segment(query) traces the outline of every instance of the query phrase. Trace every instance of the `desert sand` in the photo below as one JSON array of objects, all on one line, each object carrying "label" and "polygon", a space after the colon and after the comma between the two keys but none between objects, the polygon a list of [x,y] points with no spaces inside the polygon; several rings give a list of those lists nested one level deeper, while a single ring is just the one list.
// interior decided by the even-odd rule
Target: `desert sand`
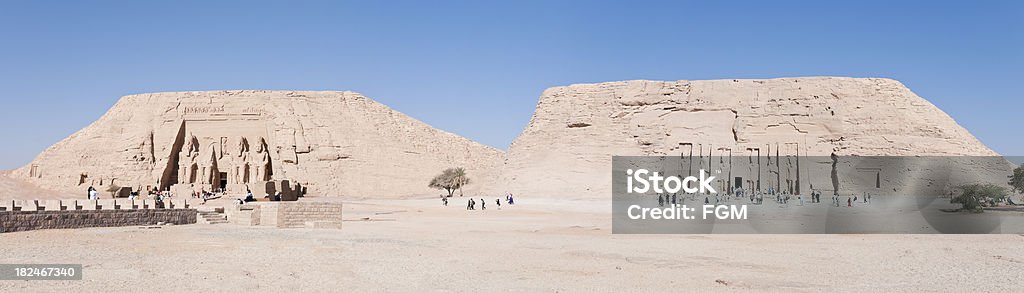
[{"label": "desert sand", "polygon": [[167,226],[151,229],[128,227],[30,231],[0,235],[0,256],[4,263],[83,263],[84,281],[0,281],[0,292],[103,291],[332,291],[336,292],[417,291],[463,292],[480,291],[552,291],[587,292],[670,291],[914,291],[1018,291],[1024,283],[1018,271],[1024,266],[1023,235],[612,235],[609,201],[517,198],[517,205],[498,208],[490,197],[486,210],[466,211],[464,198],[455,197],[446,208],[436,199],[374,200],[345,201],[345,222],[342,230],[247,227],[226,224]]}]

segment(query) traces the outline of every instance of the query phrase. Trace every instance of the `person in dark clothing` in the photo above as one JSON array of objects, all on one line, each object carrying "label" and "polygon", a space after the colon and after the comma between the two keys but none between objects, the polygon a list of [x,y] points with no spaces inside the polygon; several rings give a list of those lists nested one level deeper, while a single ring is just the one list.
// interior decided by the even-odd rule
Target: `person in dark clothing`
[{"label": "person in dark clothing", "polygon": [[481,199],[481,210],[485,210],[486,208],[485,203],[486,205],[486,201],[483,199]]}]

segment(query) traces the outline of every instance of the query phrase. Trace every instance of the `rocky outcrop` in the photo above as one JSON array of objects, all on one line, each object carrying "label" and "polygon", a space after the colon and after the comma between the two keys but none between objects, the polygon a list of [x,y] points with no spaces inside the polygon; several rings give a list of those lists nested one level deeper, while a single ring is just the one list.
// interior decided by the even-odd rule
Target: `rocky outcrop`
[{"label": "rocky outcrop", "polygon": [[111,184],[135,188],[227,189],[239,193],[255,185],[257,191],[265,183],[282,189],[284,180],[313,195],[369,197],[398,197],[438,193],[426,187],[431,177],[448,167],[465,166],[474,183],[465,190],[468,194],[500,195],[506,192],[528,196],[600,198],[610,196],[612,156],[644,155],[751,156],[916,156],[997,155],[940,110],[893,79],[816,77],[756,80],[664,81],[626,81],[556,87],[545,91],[528,126],[505,153],[431,127],[353,92],[231,91],[142,94],[124,97],[103,118],[40,154],[35,161],[7,175],[10,185],[24,181],[46,188],[83,195],[87,185],[103,191]]},{"label": "rocky outcrop", "polygon": [[[434,128],[354,92],[242,90],[228,91],[156,93],[125,96],[97,121],[44,151],[30,164],[13,171],[10,177],[50,189],[83,194],[88,186],[94,186],[102,192],[112,184],[135,189],[183,187],[211,190],[223,187],[240,194],[250,187],[259,191],[264,183],[285,181],[311,195],[370,197],[398,197],[437,193],[426,187],[433,176],[450,167],[465,167],[476,183],[495,177],[503,152]],[[468,186],[466,192],[471,193],[483,183]]]},{"label": "rocky outcrop", "polygon": [[610,197],[612,156],[703,154],[708,156],[743,155],[827,155],[894,156],[933,155],[998,155],[981,143],[946,114],[893,79],[815,77],[759,80],[658,81],[629,81],[574,85],[548,89],[542,95],[529,125],[508,149],[496,192],[510,192],[530,196],[569,197]]}]

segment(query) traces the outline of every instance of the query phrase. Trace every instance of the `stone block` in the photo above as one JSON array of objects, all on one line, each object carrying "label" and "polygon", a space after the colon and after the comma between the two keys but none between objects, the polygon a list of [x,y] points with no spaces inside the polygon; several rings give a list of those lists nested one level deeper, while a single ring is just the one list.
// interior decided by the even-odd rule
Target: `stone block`
[{"label": "stone block", "polygon": [[115,199],[115,203],[119,208],[120,209],[126,209],[124,210],[133,209],[137,209],[137,207],[135,203],[137,201],[130,199],[125,198],[121,198],[119,199]]},{"label": "stone block", "polygon": [[173,194],[178,197],[191,197],[194,192],[206,187],[201,185],[198,187],[193,184],[176,184],[172,186],[171,185],[170,189]]},{"label": "stone block", "polygon": [[14,203],[14,210],[27,211],[38,211],[39,209],[39,205],[37,200],[15,200]]},{"label": "stone block", "polygon": [[78,204],[78,200],[70,199],[63,199],[65,200],[60,200],[60,204],[61,204],[63,210],[78,210],[79,208]]},{"label": "stone block", "polygon": [[118,209],[118,207],[114,199],[101,199],[97,201],[98,209],[105,210],[114,210]]},{"label": "stone block", "polygon": [[45,200],[44,205],[44,210],[47,211],[58,211],[62,210],[62,205],[60,200]]},{"label": "stone block", "polygon": [[179,198],[177,199],[173,199],[169,200],[170,204],[169,208],[178,209],[182,209],[189,208],[188,201],[188,200],[183,198]]},{"label": "stone block", "polygon": [[14,204],[14,200],[0,200],[0,211],[13,211]]},{"label": "stone block", "polygon": [[97,200],[80,200],[76,202],[82,207],[82,210],[96,210],[98,209],[98,205]]}]

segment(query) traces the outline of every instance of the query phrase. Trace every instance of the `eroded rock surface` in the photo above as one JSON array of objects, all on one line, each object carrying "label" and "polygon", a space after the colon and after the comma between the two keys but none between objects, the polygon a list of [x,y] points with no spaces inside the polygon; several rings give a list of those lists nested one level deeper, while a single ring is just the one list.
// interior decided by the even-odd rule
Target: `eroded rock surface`
[{"label": "eroded rock surface", "polygon": [[891,79],[814,77],[758,80],[656,81],[628,81],[573,85],[548,89],[542,95],[530,123],[507,151],[498,192],[511,192],[531,196],[574,197],[610,197],[612,156],[642,155],[747,156],[828,156],[832,154],[869,156],[964,155],[992,156],[997,154],[982,144],[949,116],[896,81]]},{"label": "eroded rock surface", "polygon": [[[144,94],[123,97],[112,109],[97,121],[44,151],[32,163],[10,173],[10,177],[50,189],[84,194],[89,185],[103,192],[110,184],[137,189],[226,189],[239,195],[249,189],[264,191],[264,184],[275,184],[280,189],[282,180],[313,195],[367,197],[396,197],[437,193],[426,187],[429,180],[445,168],[463,166],[474,179],[494,178],[503,155],[501,151],[437,129],[354,92],[300,91],[242,91],[181,92]],[[482,183],[466,188],[471,194]]]}]

